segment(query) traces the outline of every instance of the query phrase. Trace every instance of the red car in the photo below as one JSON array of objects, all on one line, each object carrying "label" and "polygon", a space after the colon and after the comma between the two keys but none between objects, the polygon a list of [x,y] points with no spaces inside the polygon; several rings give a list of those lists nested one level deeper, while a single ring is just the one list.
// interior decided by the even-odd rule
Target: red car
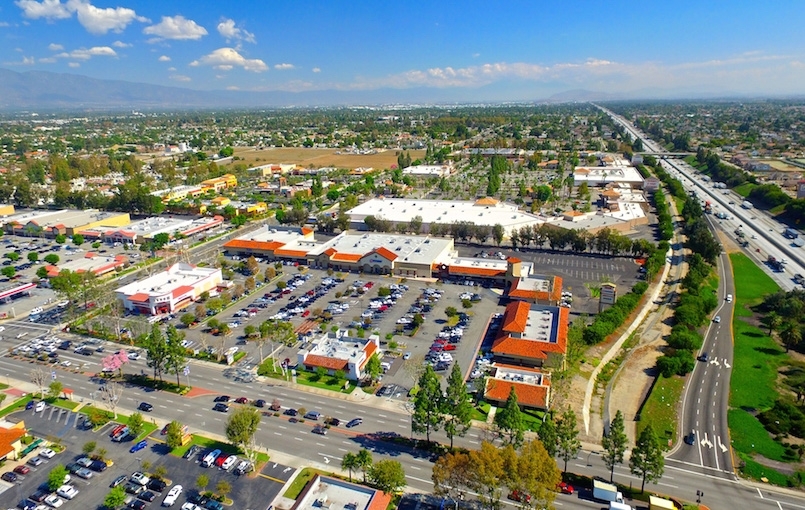
[{"label": "red car", "polygon": [[26,466],[22,465],[19,465],[13,469],[14,473],[20,474],[21,475],[25,475],[29,473],[30,472],[30,468]]},{"label": "red car", "polygon": [[310,315],[310,310],[305,310],[301,315],[302,317],[306,317]]},{"label": "red car", "polygon": [[222,454],[217,457],[215,461],[215,465],[220,468],[224,462],[229,456],[228,454]]},{"label": "red car", "polygon": [[438,339],[434,340],[434,345],[446,345],[448,342],[448,340],[439,338],[441,339]]},{"label": "red car", "polygon": [[568,484],[565,482],[560,482],[557,486],[557,490],[565,494],[571,494],[571,496],[574,492],[574,488],[572,485]]},{"label": "red car", "polygon": [[514,501],[521,502],[529,503],[531,499],[531,495],[529,494],[523,493],[517,490],[515,490],[508,495],[508,499],[510,499]]},{"label": "red car", "polygon": [[456,349],[456,345],[454,344],[448,344],[443,346],[443,350],[446,351],[455,351]]},{"label": "red car", "polygon": [[241,404],[248,404],[249,402],[248,398],[244,397],[240,397],[235,400],[236,403]]},{"label": "red car", "polygon": [[367,289],[371,289],[373,286],[373,282],[370,281],[366,283],[364,287]]}]

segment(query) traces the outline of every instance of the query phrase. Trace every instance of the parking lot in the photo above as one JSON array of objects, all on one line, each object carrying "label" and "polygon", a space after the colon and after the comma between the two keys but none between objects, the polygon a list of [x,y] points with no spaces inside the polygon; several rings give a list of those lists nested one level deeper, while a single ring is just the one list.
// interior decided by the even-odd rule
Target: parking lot
[{"label": "parking lot", "polygon": [[[219,481],[226,480],[232,487],[228,495],[233,501],[231,508],[265,509],[278,494],[283,484],[293,472],[292,468],[268,462],[260,473],[237,477],[232,471],[234,466],[226,471],[216,467],[204,468],[200,463],[207,450],[203,449],[188,460],[170,454],[159,440],[159,431],[155,432],[144,449],[130,454],[133,441],[113,442],[109,436],[114,424],[109,424],[96,432],[83,428],[81,414],[48,406],[44,411],[36,412],[32,409],[15,413],[7,418],[13,422],[24,420],[30,433],[40,438],[59,438],[66,449],[36,467],[29,466],[30,471],[12,483],[0,480],[0,507],[9,508],[17,506],[24,500],[35,494],[47,480],[49,472],[58,464],[67,465],[83,457],[82,448],[89,440],[97,443],[96,451],[105,449],[105,458],[113,463],[101,472],[93,471],[87,480],[73,473],[70,482],[79,492],[73,499],[64,501],[62,507],[80,509],[100,507],[109,491],[111,482],[122,475],[129,476],[138,471],[154,472],[160,466],[164,468],[169,485],[160,492],[150,486],[146,488],[155,494],[153,501],[145,504],[145,508],[158,508],[171,488],[180,485],[184,488],[174,506],[178,508],[199,492],[195,481],[201,473],[210,479],[206,490],[214,490]],[[42,450],[38,448],[19,463],[25,464]],[[11,471],[17,463],[8,463],[2,471]]]}]

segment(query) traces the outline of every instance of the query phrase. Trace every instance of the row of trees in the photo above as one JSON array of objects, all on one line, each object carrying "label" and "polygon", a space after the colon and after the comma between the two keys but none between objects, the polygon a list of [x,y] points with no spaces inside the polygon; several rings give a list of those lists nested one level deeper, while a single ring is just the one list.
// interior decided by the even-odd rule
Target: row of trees
[{"label": "row of trees", "polygon": [[584,329],[582,336],[584,342],[588,345],[595,345],[605,340],[607,336],[613,333],[616,329],[622,325],[639,303],[640,299],[648,288],[647,282],[638,282],[633,285],[631,290],[617,298],[615,304],[597,315],[592,323]]},{"label": "row of trees", "polygon": [[363,479],[364,483],[369,483],[378,489],[388,494],[395,494],[402,490],[406,485],[405,473],[401,463],[397,461],[386,459],[374,462],[370,451],[363,448],[357,453],[348,452],[344,455],[341,462],[341,468],[348,471],[350,481],[352,481],[352,472],[359,470],[363,472]]},{"label": "row of trees", "polygon": [[452,448],[454,437],[463,437],[471,425],[472,407],[467,390],[459,364],[455,363],[448,379],[446,390],[443,392],[440,382],[432,366],[427,364],[418,381],[418,391],[414,398],[413,404],[414,410],[412,416],[412,431],[416,433],[425,433],[429,443],[431,432],[437,431],[443,426]]},{"label": "row of trees", "polygon": [[650,241],[643,239],[632,239],[609,228],[602,229],[594,234],[584,229],[576,229],[570,230],[559,228],[544,223],[537,225],[529,225],[513,230],[510,239],[513,247],[521,246],[529,248],[533,242],[535,247],[541,249],[547,243],[551,249],[558,250],[568,249],[577,253],[587,252],[605,254],[615,256],[629,254],[636,256],[646,256],[654,250],[654,246]]}]

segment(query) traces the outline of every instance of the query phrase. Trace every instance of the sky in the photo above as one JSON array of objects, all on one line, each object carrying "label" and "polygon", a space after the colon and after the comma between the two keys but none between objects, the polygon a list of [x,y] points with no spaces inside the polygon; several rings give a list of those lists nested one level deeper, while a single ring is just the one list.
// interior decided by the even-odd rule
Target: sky
[{"label": "sky", "polygon": [[798,0],[772,0],[765,2],[706,0],[644,1],[544,0],[494,2],[477,0],[439,1],[408,0],[401,2],[350,0],[295,1],[263,0],[0,0],[0,67],[20,72],[38,70],[204,90],[286,91],[358,91],[418,89],[423,95],[474,97],[477,101],[534,100],[565,91],[581,89],[611,94],[662,97],[708,95],[788,95],[805,93],[805,33],[799,26],[805,14],[805,3]]}]

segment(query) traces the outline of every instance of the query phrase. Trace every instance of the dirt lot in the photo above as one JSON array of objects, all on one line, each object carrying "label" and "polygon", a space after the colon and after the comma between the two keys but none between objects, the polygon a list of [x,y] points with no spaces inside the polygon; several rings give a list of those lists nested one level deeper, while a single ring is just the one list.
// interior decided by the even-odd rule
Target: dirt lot
[{"label": "dirt lot", "polygon": [[[364,155],[346,153],[336,149],[288,148],[268,148],[264,149],[244,148],[237,148],[234,155],[240,158],[232,164],[244,163],[250,166],[257,166],[270,163],[276,163],[299,164],[305,167],[332,167],[353,169],[360,167],[371,167],[377,169],[387,169],[397,164],[397,151],[393,150]],[[425,151],[409,151],[413,160],[424,156]]]}]

